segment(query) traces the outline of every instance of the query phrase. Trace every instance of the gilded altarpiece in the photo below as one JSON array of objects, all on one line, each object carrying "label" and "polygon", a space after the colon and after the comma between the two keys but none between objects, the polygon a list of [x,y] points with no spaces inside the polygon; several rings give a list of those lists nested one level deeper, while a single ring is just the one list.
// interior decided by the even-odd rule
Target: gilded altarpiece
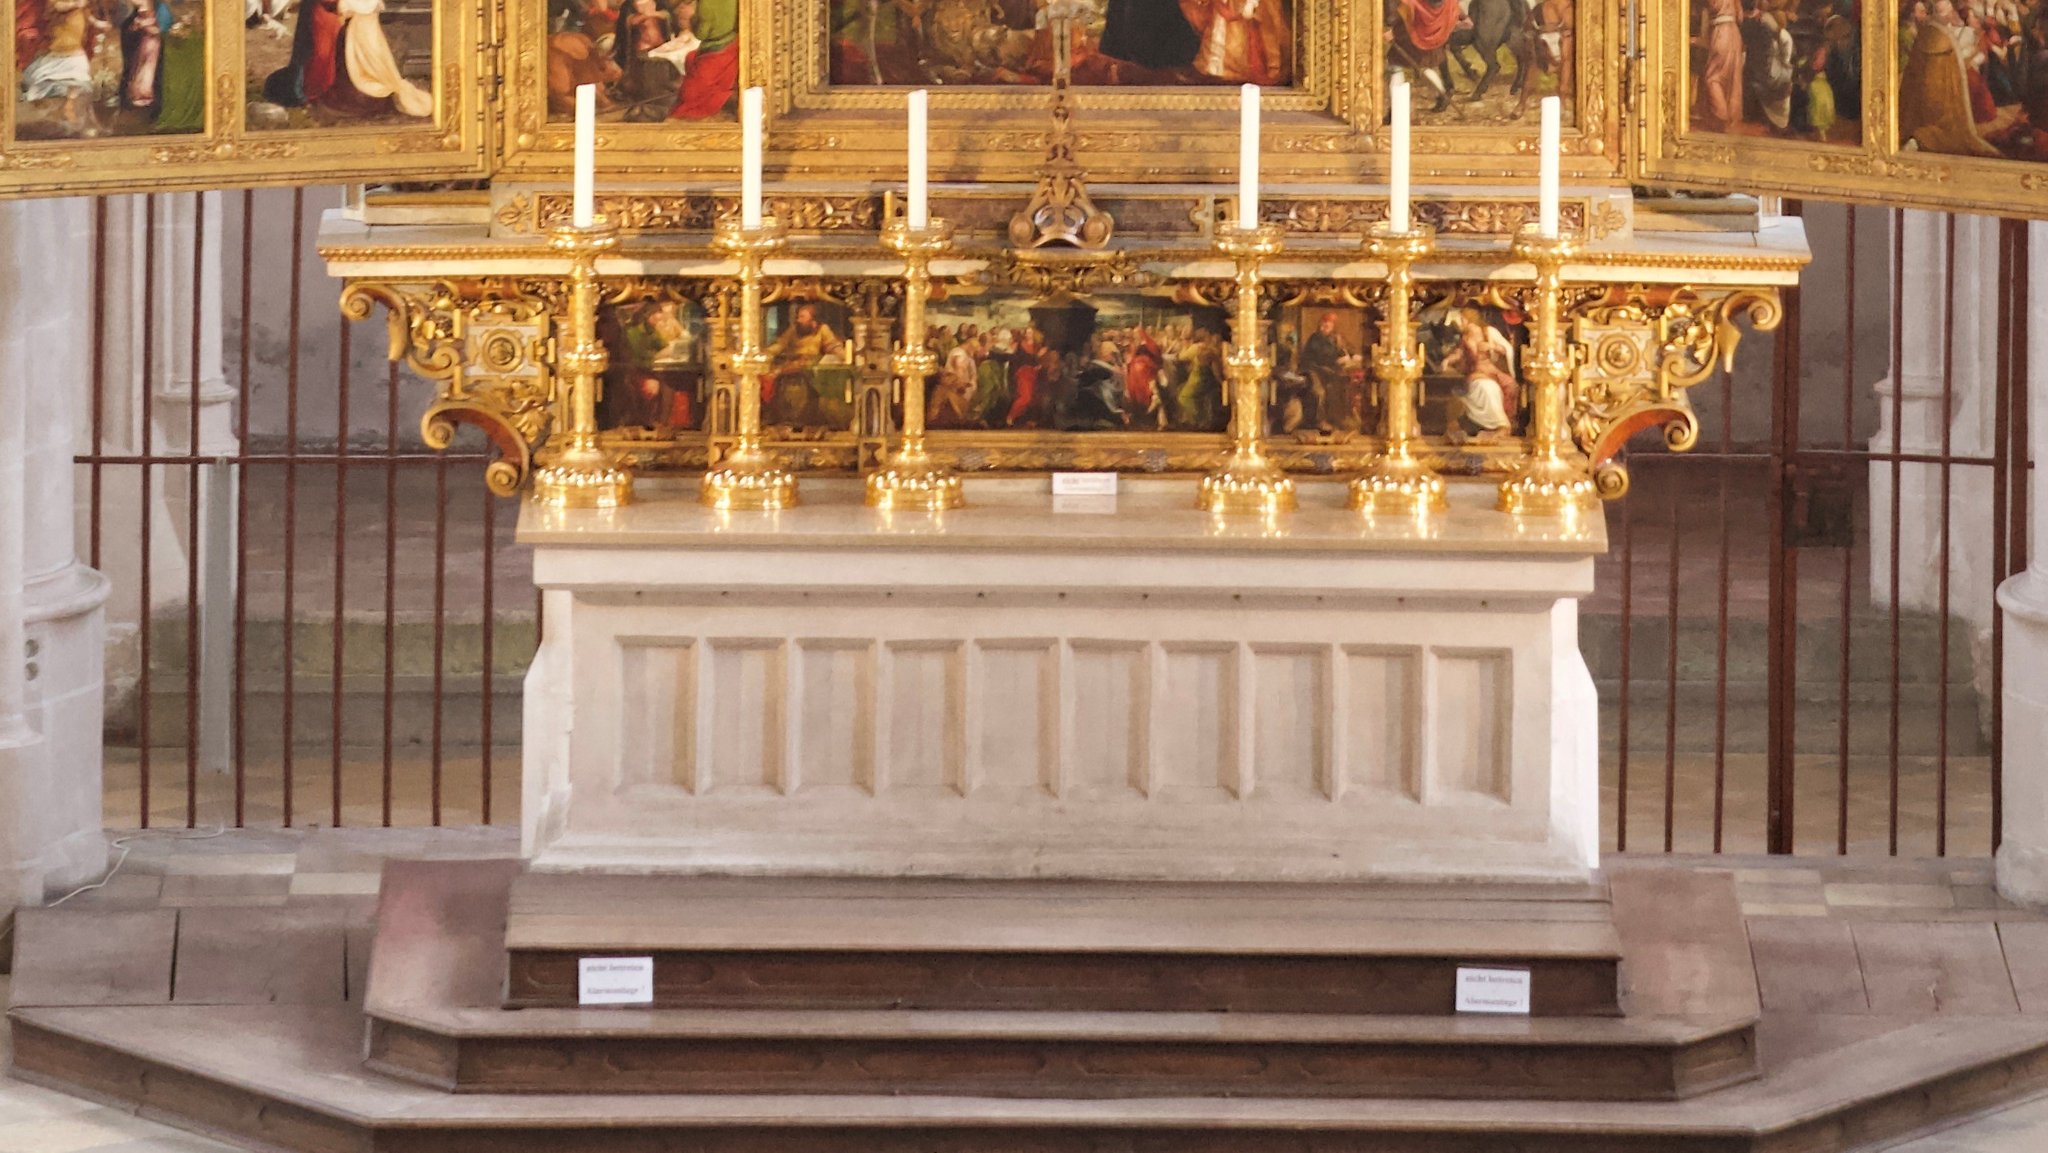
[{"label": "gilded altarpiece", "polygon": [[0,57],[12,69],[0,95],[0,195],[329,182],[373,177],[382,180],[478,178],[490,175],[494,150],[489,109],[498,74],[493,3],[481,0],[18,0],[0,31]]},{"label": "gilded altarpiece", "polygon": [[2033,0],[1789,0],[1659,0],[1646,6],[1640,86],[1636,175],[1639,180],[1719,191],[1759,191],[1935,209],[2038,217],[2048,208],[2048,6]]}]

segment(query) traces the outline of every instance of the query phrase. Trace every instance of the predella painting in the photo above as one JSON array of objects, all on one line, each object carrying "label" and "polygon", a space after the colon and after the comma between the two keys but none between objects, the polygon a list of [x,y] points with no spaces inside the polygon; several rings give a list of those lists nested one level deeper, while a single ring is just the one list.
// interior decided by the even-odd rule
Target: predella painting
[{"label": "predella painting", "polygon": [[740,0],[549,0],[547,83],[550,119],[573,120],[575,88],[584,83],[598,85],[598,118],[616,122],[702,121],[733,118],[740,68]]},{"label": "predella painting", "polygon": [[433,117],[434,4],[429,0],[246,0],[244,54],[247,91],[246,127],[253,130],[416,124]]},{"label": "predella painting", "polygon": [[14,60],[17,83],[15,136],[20,139],[85,139],[97,137],[197,133],[206,129],[206,3],[198,0],[19,0],[14,5]]},{"label": "predella painting", "polygon": [[1290,0],[812,0],[827,5],[830,22],[830,81],[836,85],[1044,85],[1053,80],[1053,35],[1063,19],[1071,40],[1071,79],[1074,84],[1100,86],[1176,86],[1249,83],[1280,87],[1294,82],[1296,42]]},{"label": "predella painting", "polygon": [[1424,126],[1493,125],[1538,122],[1540,97],[1560,95],[1568,123],[1572,123],[1576,82],[1576,0],[1383,0],[1386,74],[1405,73],[1413,86],[1415,122]]},{"label": "predella painting", "polygon": [[1228,333],[1222,310],[1145,296],[1101,296],[1088,299],[1060,295],[1042,300],[958,298],[933,308],[927,342],[940,356],[940,372],[927,384],[927,422],[932,429],[1213,432],[1224,428],[1224,346]]},{"label": "predella painting", "polygon": [[1898,147],[1905,149],[1957,155],[2027,160],[2048,160],[2048,3],[2035,0],[1903,0],[1898,17]]},{"label": "predella painting", "polygon": [[1699,131],[1853,145],[1861,142],[1862,75],[1861,8],[1857,0],[1691,0],[1690,42],[1692,89],[1691,125]]},{"label": "predella painting", "polygon": [[[1460,299],[1432,302],[1417,314],[1417,333],[1423,352],[1423,379],[1417,397],[1419,427],[1427,435],[1440,436],[1453,445],[1508,442],[1526,427],[1527,411],[1518,381],[1517,364],[1525,332],[1520,314]],[[1274,374],[1269,429],[1275,434],[1377,434],[1384,426],[1383,394],[1370,369],[1372,346],[1378,338],[1374,316],[1360,308],[1305,305],[1284,308],[1275,327]]]}]

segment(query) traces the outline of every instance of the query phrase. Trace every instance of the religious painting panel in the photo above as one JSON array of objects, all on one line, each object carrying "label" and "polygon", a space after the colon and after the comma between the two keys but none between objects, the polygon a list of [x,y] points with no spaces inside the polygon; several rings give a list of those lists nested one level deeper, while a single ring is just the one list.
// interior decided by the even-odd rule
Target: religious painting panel
[{"label": "religious painting panel", "polygon": [[1222,309],[1136,294],[1084,298],[1062,293],[1037,299],[1006,295],[960,296],[932,306],[927,341],[940,358],[940,371],[927,385],[927,424],[934,430],[1002,430],[1060,432],[1216,432],[1225,428],[1223,358],[1228,329]]},{"label": "religious painting panel", "polygon": [[761,418],[763,428],[796,435],[811,435],[852,430],[858,408],[862,369],[847,305],[819,295],[769,303],[764,312],[764,349],[769,359],[768,375],[762,382]]},{"label": "religious painting panel", "polygon": [[2035,66],[2048,50],[2042,0],[1659,0],[1648,9],[1641,152],[1635,175],[1646,182],[1728,191],[1778,192],[1906,206],[2028,214],[2048,214],[2048,180],[2036,165],[2048,157],[2048,69]]},{"label": "religious painting panel", "polygon": [[1383,0],[1385,75],[1406,74],[1416,89],[1415,123],[1423,127],[1522,127],[1531,133],[1539,122],[1539,98],[1554,95],[1560,97],[1567,127],[1577,122],[1578,2],[1571,0]]},{"label": "religious painting panel", "polygon": [[[607,181],[639,176],[671,183],[680,173],[736,178],[739,146],[737,107],[746,29],[775,20],[775,7],[752,0],[505,0],[506,119],[499,163],[505,171],[567,172],[571,158],[575,89],[584,84],[596,85],[601,177]],[[756,81],[774,89],[772,80],[757,74]]]},{"label": "religious painting panel", "polygon": [[622,301],[599,310],[599,336],[609,355],[598,413],[600,427],[656,438],[703,430],[709,396],[710,332],[703,310],[695,300],[671,296],[654,296]]},{"label": "religious painting panel", "polygon": [[1528,423],[1528,399],[1524,394],[1520,364],[1529,333],[1522,313],[1458,293],[1430,302],[1416,316],[1423,357],[1422,385],[1418,392],[1419,422],[1423,434],[1454,448],[1518,447]]},{"label": "religious painting panel", "polygon": [[495,66],[483,46],[489,7],[446,0],[20,0],[1,34],[14,71],[0,96],[0,194],[147,188],[151,190],[328,181],[441,180],[489,175],[489,136],[482,112]]},{"label": "religious painting panel", "polygon": [[874,3],[870,0],[818,0],[829,14],[829,83],[841,87],[955,85],[1048,85],[1053,79],[1052,39],[1057,21],[1064,16],[1071,50],[1071,82],[1078,86],[1161,87],[1248,83],[1282,88],[1294,83],[1296,51],[1293,0],[937,0],[913,6]]},{"label": "religious painting panel", "polygon": [[1370,349],[1377,336],[1376,318],[1361,308],[1347,305],[1289,304],[1281,309],[1274,328],[1273,371],[1269,427],[1275,435],[1371,433],[1380,427],[1379,398],[1369,369]]}]

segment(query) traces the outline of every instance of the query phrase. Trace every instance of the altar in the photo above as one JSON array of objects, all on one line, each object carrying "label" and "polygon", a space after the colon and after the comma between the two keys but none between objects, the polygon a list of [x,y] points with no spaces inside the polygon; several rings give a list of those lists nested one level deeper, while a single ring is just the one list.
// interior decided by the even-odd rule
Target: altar
[{"label": "altar", "polygon": [[654,485],[621,510],[524,509],[519,539],[532,547],[548,626],[527,682],[524,845],[535,869],[816,875],[1255,880],[1583,878],[1598,858],[1595,693],[1577,644],[1576,608],[1606,540],[1600,516],[1528,525],[1492,508],[1490,488],[1462,485],[1441,517],[1364,519],[1343,507],[1342,485],[1305,485],[1301,509],[1284,521],[1220,522],[1192,507],[1185,481],[1128,481],[1118,496],[1052,496],[1044,479],[975,482],[968,507],[938,516],[872,511],[852,481],[811,484],[802,507],[767,515],[704,509],[686,487]]}]

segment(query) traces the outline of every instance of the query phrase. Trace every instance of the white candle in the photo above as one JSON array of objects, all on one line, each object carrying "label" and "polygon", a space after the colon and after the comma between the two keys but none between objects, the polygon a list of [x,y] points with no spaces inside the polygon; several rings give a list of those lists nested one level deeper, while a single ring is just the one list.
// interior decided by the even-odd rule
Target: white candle
[{"label": "white candle", "polygon": [[1559,178],[1561,122],[1561,105],[1558,96],[1548,96],[1541,101],[1539,191],[1539,232],[1545,239],[1559,236]]},{"label": "white candle", "polygon": [[575,227],[586,228],[592,225],[594,218],[594,191],[596,86],[584,83],[576,88],[573,169],[572,219]]},{"label": "white candle", "polygon": [[1244,84],[1241,89],[1239,188],[1237,211],[1237,226],[1242,229],[1254,229],[1258,222],[1258,200],[1260,133],[1260,91],[1258,85]]},{"label": "white candle", "polygon": [[757,229],[762,226],[762,157],[763,89],[751,86],[743,91],[741,100],[742,142],[742,228]]},{"label": "white candle", "polygon": [[912,228],[923,229],[929,224],[928,196],[928,92],[920,88],[910,93],[908,104],[908,194],[907,209],[908,223]]},{"label": "white candle", "polygon": [[1391,140],[1391,175],[1389,212],[1390,228],[1397,233],[1407,233],[1412,227],[1410,199],[1410,164],[1411,88],[1405,72],[1397,73],[1390,86],[1392,123]]}]

